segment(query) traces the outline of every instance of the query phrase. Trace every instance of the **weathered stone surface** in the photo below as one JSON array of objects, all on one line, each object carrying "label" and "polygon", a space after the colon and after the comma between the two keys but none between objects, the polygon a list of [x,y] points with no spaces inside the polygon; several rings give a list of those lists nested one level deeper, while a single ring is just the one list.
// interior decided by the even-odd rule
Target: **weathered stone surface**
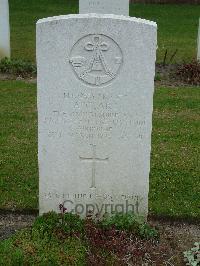
[{"label": "weathered stone surface", "polygon": [[106,212],[133,210],[137,213],[147,215],[148,209],[148,199],[152,119],[157,28],[155,23],[141,19],[112,15],[88,14],[90,15],[69,15],[39,20],[37,24],[37,53],[38,75],[38,108],[39,130],[39,162],[40,184],[40,214],[52,210],[59,211],[59,204],[64,203],[68,211],[75,210],[84,216],[89,209],[102,214]]},{"label": "weathered stone surface", "polygon": [[79,13],[92,13],[109,14],[113,14],[120,15],[129,16],[129,0],[79,0]]},{"label": "weathered stone surface", "polygon": [[8,0],[1,0],[0,3],[0,59],[4,58],[5,57],[10,57],[10,35],[9,18],[9,11]]}]

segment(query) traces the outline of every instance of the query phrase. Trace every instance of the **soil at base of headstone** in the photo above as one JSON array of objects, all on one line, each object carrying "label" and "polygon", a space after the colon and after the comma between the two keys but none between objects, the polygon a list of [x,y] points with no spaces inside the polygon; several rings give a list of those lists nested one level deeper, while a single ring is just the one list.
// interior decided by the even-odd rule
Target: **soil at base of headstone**
[{"label": "soil at base of headstone", "polygon": [[35,76],[24,76],[26,77],[18,76],[13,74],[1,73],[0,71],[0,81],[6,81],[11,80],[22,81],[30,83],[32,83],[36,84],[37,80],[37,77]]},{"label": "soil at base of headstone", "polygon": [[193,87],[195,86],[188,83],[187,83],[180,79],[180,76],[177,75],[178,69],[179,69],[181,65],[179,64],[165,64],[167,65],[160,64],[156,64],[156,69],[155,82],[155,86],[158,87],[162,86],[171,87]]},{"label": "soil at base of headstone", "polygon": [[[183,252],[192,248],[194,243],[195,242],[200,241],[200,224],[191,224],[182,222],[178,222],[160,221],[154,219],[149,221],[150,224],[157,227],[159,231],[160,235],[160,245],[164,246],[166,251],[166,246],[169,254],[165,254],[171,259],[167,260],[164,265],[179,266],[186,265],[183,259]],[[19,230],[29,227],[32,225],[36,217],[35,215],[13,214],[0,214],[0,241],[8,238],[14,234]]]}]

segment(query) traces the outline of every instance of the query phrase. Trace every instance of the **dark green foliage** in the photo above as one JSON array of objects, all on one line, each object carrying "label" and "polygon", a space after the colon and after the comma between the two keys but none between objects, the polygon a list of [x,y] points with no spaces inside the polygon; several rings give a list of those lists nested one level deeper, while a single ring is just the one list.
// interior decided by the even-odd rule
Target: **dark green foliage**
[{"label": "dark green foliage", "polygon": [[154,228],[153,228],[148,224],[141,224],[139,227],[139,233],[140,237],[142,237],[146,239],[157,238],[159,237],[159,235],[158,231]]},{"label": "dark green foliage", "polygon": [[130,213],[126,214],[116,214],[110,217],[104,219],[101,223],[101,225],[105,228],[111,228],[114,226],[116,229],[121,230],[127,230],[137,232],[139,228],[140,224],[142,224],[144,223],[144,219],[141,217],[135,216],[134,214]]},{"label": "dark green foliage", "polygon": [[9,74],[16,75],[23,77],[36,75],[36,68],[35,64],[32,63],[28,61],[26,61],[19,59],[11,59],[5,58],[0,61],[0,72],[3,73]]},{"label": "dark green foliage", "polygon": [[80,219],[80,217],[71,213],[59,214],[54,213],[56,212],[52,212],[45,214],[42,216],[38,217],[34,223],[33,227],[40,232],[44,234],[46,233],[49,234],[55,233],[56,235],[57,230],[61,233],[71,235],[75,233],[83,233],[84,231],[84,220]]},{"label": "dark green foliage", "polygon": [[118,230],[126,230],[138,235],[143,238],[148,239],[158,237],[158,233],[156,229],[151,227],[151,226],[144,222],[144,221],[143,217],[140,217],[135,215],[131,213],[127,213],[129,214],[117,214],[105,219],[100,223],[103,228],[108,229],[115,228]]}]

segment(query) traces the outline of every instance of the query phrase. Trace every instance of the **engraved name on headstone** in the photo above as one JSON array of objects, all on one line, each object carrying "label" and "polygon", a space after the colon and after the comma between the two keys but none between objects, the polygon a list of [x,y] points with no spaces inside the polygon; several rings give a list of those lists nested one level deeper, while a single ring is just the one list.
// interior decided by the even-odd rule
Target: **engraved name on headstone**
[{"label": "engraved name on headstone", "polygon": [[129,16],[129,0],[79,0],[79,13],[92,13],[109,14],[113,14],[120,15]]},{"label": "engraved name on headstone", "polygon": [[59,205],[62,204],[70,211],[78,213],[84,216],[90,211],[102,215],[106,212],[120,211],[125,212],[130,210],[146,216],[148,212],[148,199],[152,120],[157,28],[155,23],[140,19],[123,16],[92,14],[62,16],[39,20],[37,24],[37,53],[38,75],[38,104],[39,138],[40,214],[53,210],[59,212]]}]

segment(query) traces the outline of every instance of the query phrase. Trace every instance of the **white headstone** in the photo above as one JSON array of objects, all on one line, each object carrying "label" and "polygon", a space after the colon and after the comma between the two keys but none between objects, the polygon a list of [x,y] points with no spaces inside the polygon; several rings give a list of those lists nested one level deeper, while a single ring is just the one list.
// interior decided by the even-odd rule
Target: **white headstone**
[{"label": "white headstone", "polygon": [[132,211],[147,216],[148,208],[148,202],[151,138],[156,47],[157,28],[155,23],[141,19],[112,15],[88,14],[90,15],[72,15],[56,17],[39,20],[37,26],[38,96],[39,142],[40,204],[40,214],[53,210],[59,212],[59,204],[63,204],[68,210],[85,215],[89,209],[102,215],[106,212]]},{"label": "white headstone", "polygon": [[0,59],[4,58],[5,57],[10,57],[10,34],[9,17],[9,9],[8,0],[0,0]]},{"label": "white headstone", "polygon": [[129,16],[129,0],[79,0],[79,13],[92,13],[109,14],[113,14],[120,15]]},{"label": "white headstone", "polygon": [[197,60],[200,61],[200,20],[199,18],[199,22],[198,35],[197,48]]}]

